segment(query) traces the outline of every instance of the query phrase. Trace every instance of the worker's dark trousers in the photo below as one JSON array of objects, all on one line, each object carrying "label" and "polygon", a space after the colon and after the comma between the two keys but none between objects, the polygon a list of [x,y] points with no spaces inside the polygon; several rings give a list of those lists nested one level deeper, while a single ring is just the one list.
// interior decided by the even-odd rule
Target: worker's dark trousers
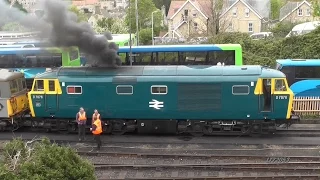
[{"label": "worker's dark trousers", "polygon": [[84,124],[78,124],[78,132],[79,140],[85,140],[85,129],[86,125]]},{"label": "worker's dark trousers", "polygon": [[100,135],[95,135],[94,133],[93,137],[94,135],[94,140],[96,141],[97,145],[97,149],[100,149],[101,147],[102,142],[101,141],[101,135],[99,134]]}]

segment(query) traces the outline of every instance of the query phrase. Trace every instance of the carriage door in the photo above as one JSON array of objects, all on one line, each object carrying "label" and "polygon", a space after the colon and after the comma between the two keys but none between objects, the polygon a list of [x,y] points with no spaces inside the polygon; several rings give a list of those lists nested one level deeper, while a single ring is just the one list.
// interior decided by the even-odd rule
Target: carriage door
[{"label": "carriage door", "polygon": [[58,101],[57,88],[55,82],[55,80],[48,80],[46,81],[47,89],[46,87],[47,91],[45,93],[45,105],[46,111],[53,112],[54,112],[58,110]]},{"label": "carriage door", "polygon": [[272,99],[271,93],[272,93],[271,89],[271,85],[272,79],[262,79],[262,92],[259,97],[259,104],[260,112],[271,112],[273,108],[272,107],[273,104]]}]

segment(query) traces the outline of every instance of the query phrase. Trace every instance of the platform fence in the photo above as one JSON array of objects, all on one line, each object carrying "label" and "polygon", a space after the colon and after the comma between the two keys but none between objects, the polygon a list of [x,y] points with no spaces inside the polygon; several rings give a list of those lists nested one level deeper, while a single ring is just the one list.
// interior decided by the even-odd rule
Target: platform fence
[{"label": "platform fence", "polygon": [[317,116],[320,115],[320,97],[294,97],[293,105],[293,109],[297,114],[302,115],[313,115]]}]

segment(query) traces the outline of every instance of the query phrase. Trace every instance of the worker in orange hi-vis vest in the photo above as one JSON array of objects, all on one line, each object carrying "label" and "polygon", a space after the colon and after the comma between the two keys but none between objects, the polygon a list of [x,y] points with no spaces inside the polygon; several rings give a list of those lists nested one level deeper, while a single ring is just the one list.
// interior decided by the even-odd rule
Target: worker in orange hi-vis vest
[{"label": "worker in orange hi-vis vest", "polygon": [[92,117],[92,123],[90,124],[93,124],[96,119],[100,119],[101,121],[101,115],[99,113],[97,109],[95,109],[93,114]]},{"label": "worker in orange hi-vis vest", "polygon": [[101,141],[101,137],[100,137],[103,131],[102,128],[102,123],[100,119],[99,118],[95,118],[93,123],[92,124],[92,128],[89,129],[91,130],[95,140],[97,143],[97,149],[99,150],[101,147],[102,142]]},{"label": "worker in orange hi-vis vest", "polygon": [[85,130],[87,118],[86,115],[86,111],[85,113],[84,108],[81,107],[79,111],[76,115],[76,120],[78,124],[79,142],[80,141],[84,141],[85,139]]}]

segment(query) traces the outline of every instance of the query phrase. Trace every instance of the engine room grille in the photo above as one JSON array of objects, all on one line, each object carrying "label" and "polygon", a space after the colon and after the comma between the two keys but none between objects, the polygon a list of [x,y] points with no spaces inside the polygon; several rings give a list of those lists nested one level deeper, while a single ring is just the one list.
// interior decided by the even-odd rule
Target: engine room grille
[{"label": "engine room grille", "polygon": [[181,111],[216,111],[216,112],[221,110],[221,84],[193,84],[181,83],[179,84],[178,85],[178,110]]}]

